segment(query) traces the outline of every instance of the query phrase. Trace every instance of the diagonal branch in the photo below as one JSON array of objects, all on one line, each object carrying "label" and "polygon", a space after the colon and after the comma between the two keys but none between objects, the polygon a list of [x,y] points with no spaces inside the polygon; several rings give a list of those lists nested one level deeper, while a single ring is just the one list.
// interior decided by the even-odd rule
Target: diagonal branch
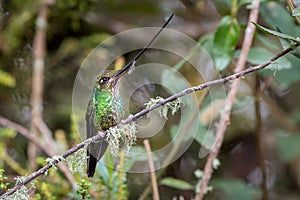
[{"label": "diagonal branch", "polygon": [[[167,103],[177,99],[181,97],[196,91],[202,90],[209,87],[219,84],[225,83],[242,77],[247,74],[260,70],[266,67],[276,60],[290,52],[294,49],[290,47],[280,52],[268,61],[260,65],[254,66],[247,69],[226,77],[201,84],[200,85],[188,88],[165,99],[155,104],[149,108],[144,109],[141,111],[123,121],[114,127],[112,128],[120,127],[131,122],[136,120],[141,117],[153,110]],[[0,198],[7,197],[15,192],[24,185],[28,184],[39,176],[43,174],[53,166],[60,162],[62,160],[55,160],[51,163],[50,163],[36,171],[27,177],[23,182],[16,185],[7,192],[3,194]],[[98,141],[102,137],[98,134],[78,144],[61,155],[62,158],[66,158],[85,146],[89,144],[93,141]],[[296,44],[295,47],[299,46],[299,44]]]},{"label": "diagonal branch", "polygon": [[5,127],[9,127],[13,129],[29,140],[29,141],[33,143],[41,148],[43,148],[43,146],[38,138],[28,130],[24,127],[3,117],[1,115],[0,118],[0,125],[1,125]]},{"label": "diagonal branch", "polygon": [[[0,125],[5,127],[9,127],[13,129],[29,140],[31,142],[44,151],[48,156],[52,157],[56,155],[56,153],[54,150],[53,145],[51,149],[46,145],[45,145],[44,141],[43,141],[31,132],[21,125],[11,121],[7,119],[2,116],[0,116]],[[67,168],[63,163],[60,163],[58,166],[62,173],[64,173],[74,188],[75,184],[75,181],[72,175]],[[52,144],[55,145],[57,144]]]}]

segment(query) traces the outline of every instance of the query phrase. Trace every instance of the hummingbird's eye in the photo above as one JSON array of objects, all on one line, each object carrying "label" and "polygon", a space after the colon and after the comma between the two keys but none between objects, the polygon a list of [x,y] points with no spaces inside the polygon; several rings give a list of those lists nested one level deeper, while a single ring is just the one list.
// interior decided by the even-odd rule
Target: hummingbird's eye
[{"label": "hummingbird's eye", "polygon": [[99,84],[103,85],[104,84],[108,82],[110,78],[108,77],[102,77],[99,82]]}]

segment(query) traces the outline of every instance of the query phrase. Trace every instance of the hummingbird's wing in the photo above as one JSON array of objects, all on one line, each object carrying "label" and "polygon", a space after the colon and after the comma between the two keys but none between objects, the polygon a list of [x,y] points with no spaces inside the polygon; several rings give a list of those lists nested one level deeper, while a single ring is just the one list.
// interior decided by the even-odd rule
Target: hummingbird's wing
[{"label": "hummingbird's wing", "polygon": [[[97,163],[101,158],[105,152],[108,146],[108,144],[105,138],[101,138],[98,142],[89,144],[87,151],[87,176],[89,177],[93,177],[94,175]],[[98,133],[99,128],[95,127],[94,121],[95,115],[95,106],[93,102],[93,100],[91,97],[86,114],[86,128],[87,138],[90,138],[94,136]]]}]

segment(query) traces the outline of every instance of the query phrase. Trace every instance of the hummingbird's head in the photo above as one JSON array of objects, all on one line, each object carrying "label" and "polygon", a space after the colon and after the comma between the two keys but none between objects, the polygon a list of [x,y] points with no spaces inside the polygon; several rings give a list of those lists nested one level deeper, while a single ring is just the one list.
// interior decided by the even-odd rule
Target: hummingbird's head
[{"label": "hummingbird's head", "polygon": [[101,91],[105,91],[112,92],[116,89],[117,89],[117,84],[119,80],[120,77],[124,74],[125,74],[124,72],[120,73],[120,70],[107,70],[106,72],[99,76],[96,80],[96,81],[95,85],[97,90]]}]

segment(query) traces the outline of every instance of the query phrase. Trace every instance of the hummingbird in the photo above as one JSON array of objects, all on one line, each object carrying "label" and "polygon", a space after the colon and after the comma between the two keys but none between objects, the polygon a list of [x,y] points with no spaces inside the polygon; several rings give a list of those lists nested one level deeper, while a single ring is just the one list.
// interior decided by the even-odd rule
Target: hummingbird
[{"label": "hummingbird", "polygon": [[93,89],[92,94],[90,98],[85,117],[86,121],[86,128],[87,138],[90,138],[99,133],[101,137],[100,141],[89,144],[87,151],[87,177],[93,177],[95,172],[96,166],[98,162],[104,154],[108,146],[108,142],[106,141],[106,137],[103,131],[107,130],[111,127],[115,126],[123,119],[124,115],[124,109],[121,97],[119,91],[119,80],[127,71],[131,71],[139,57],[144,53],[167,25],[173,17],[173,13],[165,23],[155,35],[139,53],[127,64],[119,70],[106,71],[102,74],[96,78]]}]

